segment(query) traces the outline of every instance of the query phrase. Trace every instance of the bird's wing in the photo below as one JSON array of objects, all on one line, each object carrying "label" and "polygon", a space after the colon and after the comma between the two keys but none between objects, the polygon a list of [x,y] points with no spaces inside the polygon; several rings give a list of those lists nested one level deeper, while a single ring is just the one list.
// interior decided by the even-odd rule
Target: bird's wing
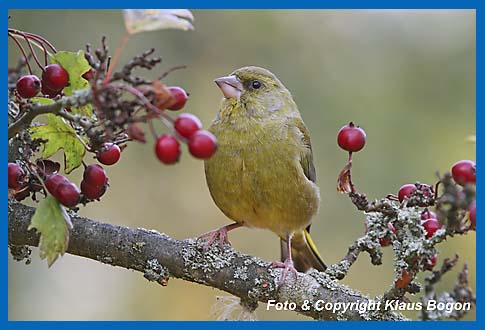
[{"label": "bird's wing", "polygon": [[305,175],[311,182],[316,182],[316,173],[313,162],[313,157],[311,143],[309,134],[307,129],[301,118],[297,117],[291,118],[291,122],[299,131],[301,136],[302,142],[301,140],[303,146],[300,159],[300,163],[303,169]]}]

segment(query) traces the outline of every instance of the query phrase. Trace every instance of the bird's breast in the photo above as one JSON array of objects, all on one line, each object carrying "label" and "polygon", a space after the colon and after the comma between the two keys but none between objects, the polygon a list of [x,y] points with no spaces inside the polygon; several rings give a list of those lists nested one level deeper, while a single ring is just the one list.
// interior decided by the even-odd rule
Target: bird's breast
[{"label": "bird's breast", "polygon": [[216,135],[219,145],[218,150],[214,156],[205,162],[206,179],[212,196],[217,206],[230,218],[238,222],[242,222],[248,226],[270,229],[283,237],[297,228],[303,228],[310,222],[311,216],[318,210],[318,188],[304,176],[299,161],[300,150],[297,141],[293,141],[285,124],[277,121],[268,121],[264,123],[254,120],[248,120],[246,124],[238,127],[232,127],[231,123],[214,123],[210,130]]}]

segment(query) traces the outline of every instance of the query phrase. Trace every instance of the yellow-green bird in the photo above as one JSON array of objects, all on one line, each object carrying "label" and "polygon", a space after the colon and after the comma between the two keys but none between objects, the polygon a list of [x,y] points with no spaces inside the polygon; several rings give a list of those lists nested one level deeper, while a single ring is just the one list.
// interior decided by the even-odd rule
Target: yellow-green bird
[{"label": "yellow-green bird", "polygon": [[316,177],[309,134],[291,94],[274,74],[263,68],[251,66],[238,69],[228,76],[214,80],[224,95],[220,109],[209,129],[217,138],[219,146],[215,155],[205,161],[205,171],[207,183],[213,200],[224,214],[236,222],[203,235],[210,238],[209,245],[219,238],[221,242],[228,242],[227,231],[243,226],[267,229],[280,236],[282,262],[274,262],[272,266],[284,268],[281,279],[283,282],[287,272],[306,271],[311,267],[322,271],[326,268],[309,234],[312,217],[318,212],[320,199],[318,187],[315,183]]}]

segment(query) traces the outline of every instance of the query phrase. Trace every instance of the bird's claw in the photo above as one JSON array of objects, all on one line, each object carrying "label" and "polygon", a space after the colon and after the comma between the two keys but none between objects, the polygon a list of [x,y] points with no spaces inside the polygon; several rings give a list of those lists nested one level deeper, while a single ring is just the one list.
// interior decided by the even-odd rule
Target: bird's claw
[{"label": "bird's claw", "polygon": [[294,275],[295,281],[297,278],[297,271],[292,260],[291,259],[287,259],[283,262],[278,261],[272,262],[270,267],[275,268],[282,268],[282,274],[281,274],[279,286],[280,286],[285,282],[288,272],[290,272]]},{"label": "bird's claw", "polygon": [[204,246],[203,251],[206,252],[210,249],[210,247],[214,244],[216,240],[219,240],[219,244],[222,249],[224,244],[228,244],[231,245],[231,243],[228,238],[228,231],[226,227],[222,227],[215,230],[206,233],[201,235],[197,238],[197,241],[201,239],[208,239],[207,243]]}]

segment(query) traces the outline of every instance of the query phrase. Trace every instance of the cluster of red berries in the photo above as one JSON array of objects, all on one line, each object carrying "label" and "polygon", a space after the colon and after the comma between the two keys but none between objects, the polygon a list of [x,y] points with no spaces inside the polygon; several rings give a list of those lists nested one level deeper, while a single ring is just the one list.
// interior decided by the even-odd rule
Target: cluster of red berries
[{"label": "cluster of red berries", "polygon": [[108,179],[105,171],[99,164],[91,164],[86,167],[83,175],[83,179],[81,183],[81,190],[76,185],[60,174],[54,173],[48,176],[44,183],[47,190],[62,204],[67,207],[74,207],[82,200],[82,196],[84,196],[86,200],[92,200],[99,199],[105,192],[108,185]]},{"label": "cluster of red berries", "polygon": [[65,177],[59,174],[51,174],[45,181],[45,185],[47,190],[62,204],[67,207],[72,207],[76,206],[79,202],[81,193],[79,189],[75,184],[71,182]]},{"label": "cluster of red berries", "polygon": [[[464,186],[476,184],[476,166],[475,162],[468,160],[461,160],[454,164],[451,169],[451,173],[454,181],[459,185]],[[424,229],[426,239],[430,239],[442,227],[435,213],[426,208],[421,215],[421,225]],[[401,203],[414,195],[417,188],[415,184],[405,184],[398,190],[398,199]],[[396,287],[403,288],[408,285],[412,278],[412,274],[405,269],[403,269],[401,276],[395,283]],[[476,230],[476,202],[474,201],[468,206],[468,216],[470,223],[470,229]],[[431,271],[437,262],[437,255],[434,255],[427,261],[426,268]],[[382,246],[386,246],[390,244],[384,237],[380,242]],[[430,191],[432,191],[431,187],[426,185],[422,185]]]},{"label": "cluster of red berries", "polygon": [[18,79],[16,86],[17,93],[23,98],[31,98],[37,96],[41,92],[45,96],[52,98],[60,94],[63,88],[67,86],[69,82],[69,74],[60,64],[50,64],[43,68],[42,77],[42,81],[34,74],[25,75]]},{"label": "cluster of red berries", "polygon": [[[157,138],[155,146],[155,154],[160,161],[165,164],[173,164],[179,161],[181,150],[179,140],[187,142],[189,151],[194,157],[201,159],[206,159],[211,157],[217,150],[217,141],[214,135],[209,132],[202,129],[202,125],[199,119],[194,115],[189,113],[185,113],[178,116],[175,120],[173,125],[176,135],[164,134]],[[167,87],[175,101],[168,109],[171,110],[179,110],[183,108],[188,98],[187,94],[181,87]]]},{"label": "cluster of red berries", "polygon": [[83,175],[83,179],[80,186],[81,188],[81,192],[85,195],[87,199],[93,200],[98,199],[105,193],[108,183],[108,179],[105,171],[103,167],[97,164],[91,164],[86,167]]},{"label": "cluster of red berries", "polygon": [[[95,200],[100,198],[106,191],[108,184],[108,179],[105,170],[97,163],[86,166],[83,176],[80,189],[73,183],[69,181],[66,177],[55,172],[50,174],[45,178],[44,183],[46,189],[51,194],[63,205],[70,208],[75,206],[82,201]],[[17,163],[8,163],[8,188],[16,190],[22,189],[26,176],[24,171]]]},{"label": "cluster of red berries", "polygon": [[[360,151],[364,148],[366,141],[366,134],[364,130],[352,122],[339,129],[337,137],[337,144],[344,150],[349,151],[349,163],[342,173],[340,174],[339,179],[345,183],[347,179],[353,187],[353,185],[347,172],[350,170],[352,153]],[[452,166],[451,171],[454,181],[459,185],[464,186],[476,183],[476,164],[468,160],[464,160],[456,163]],[[397,196],[392,197],[401,203],[412,198],[421,198],[424,200],[434,197],[434,191],[431,186],[423,184],[406,184],[400,187]],[[442,226],[438,220],[436,214],[426,208],[421,215],[421,225],[425,232],[425,238],[430,239]],[[413,277],[411,272],[403,268],[401,276],[396,282],[396,287],[403,288],[409,284]],[[475,230],[476,222],[476,204],[474,201],[468,208],[469,214],[470,228]],[[392,236],[387,234],[379,238],[379,242],[382,247],[390,246],[392,242]],[[425,268],[429,270],[433,269],[437,262],[437,255],[433,255],[430,259],[426,261]],[[393,225],[389,223],[388,228],[391,235],[395,235],[396,231]],[[352,186],[350,190],[345,192],[354,191]],[[419,187],[419,193],[417,192]]]},{"label": "cluster of red berries", "polygon": [[[451,169],[451,173],[454,180],[457,184],[463,186],[476,184],[476,166],[475,162],[468,160],[461,160],[454,164]],[[416,184],[406,184],[401,186],[398,192],[398,198],[401,203],[407,198],[411,198],[416,190]],[[475,230],[476,226],[476,203],[474,202],[470,204],[468,209],[469,213],[470,228]],[[423,224],[428,233],[427,238],[431,237],[438,228],[436,228],[437,224],[428,221],[427,224]],[[431,213],[433,216],[429,218],[436,220],[436,216],[432,211]],[[424,185],[429,188],[431,187]]]}]

